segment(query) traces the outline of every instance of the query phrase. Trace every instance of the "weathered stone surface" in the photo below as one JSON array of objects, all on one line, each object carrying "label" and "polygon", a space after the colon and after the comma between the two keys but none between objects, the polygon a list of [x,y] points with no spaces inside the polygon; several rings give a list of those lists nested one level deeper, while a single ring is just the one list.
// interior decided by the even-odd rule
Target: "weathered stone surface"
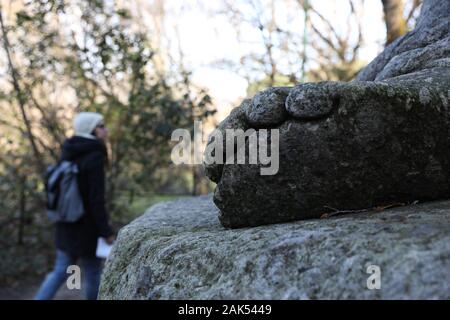
[{"label": "weathered stone surface", "polygon": [[[246,100],[217,128],[225,142],[225,129],[276,128],[280,130],[280,169],[277,175],[260,176],[260,165],[211,164],[205,166],[206,173],[217,185],[214,195],[214,205],[210,196],[192,198],[159,204],[121,230],[111,256],[107,261],[100,290],[100,298],[109,299],[450,299],[450,200],[339,216],[333,218],[287,222],[294,220],[319,217],[334,210],[358,209],[399,202],[450,198],[450,73],[448,47],[450,1],[425,0],[421,17],[415,30],[394,42],[362,72],[354,82],[306,84],[289,89],[286,96],[271,98],[263,94],[252,100]],[[381,272],[381,290],[367,290],[368,265],[380,266]],[[276,114],[283,99],[285,109]]]},{"label": "weathered stone surface", "polygon": [[392,58],[378,75],[375,80],[381,80],[391,78],[396,76],[410,73],[416,71],[422,70],[428,68],[432,68],[436,63],[436,66],[444,66],[449,67],[450,65],[448,58],[450,55],[450,36],[429,45],[424,48],[420,48],[404,52]]},{"label": "weathered stone surface", "polygon": [[332,112],[334,107],[336,107],[339,103],[339,96],[337,92],[341,84],[336,82],[322,82],[320,83],[307,83],[296,86],[290,92],[286,100],[285,107],[288,113],[293,117],[299,119],[312,119],[324,117]]},{"label": "weathered stone surface", "polygon": [[[347,83],[337,82],[307,83],[291,88],[285,102],[285,111],[277,115],[273,103],[259,98],[258,109],[263,111],[265,123],[271,123],[267,128],[278,128],[280,133],[279,152],[279,171],[275,176],[260,175],[260,165],[248,164],[226,164],[213,178],[217,184],[213,199],[220,210],[219,219],[224,226],[233,228],[319,217],[328,206],[343,210],[368,208],[385,203],[421,201],[450,198],[450,113],[449,108],[450,90],[450,1],[426,0],[424,4],[421,17],[415,30],[394,42],[359,75],[357,81]],[[249,118],[252,113],[244,112],[250,126],[260,131],[262,122],[254,121],[259,125],[254,126]]]},{"label": "weathered stone surface", "polygon": [[[434,202],[376,212],[361,213],[319,220],[312,220],[241,229],[224,229],[217,220],[217,211],[209,195],[155,205],[142,216],[121,230],[111,255],[106,264],[100,290],[100,299],[447,299],[450,295],[450,202]],[[367,290],[368,265],[378,265],[381,270],[381,290]]]},{"label": "weathered stone surface", "polygon": [[287,117],[287,113],[285,107],[285,102],[290,90],[290,87],[272,87],[256,94],[249,104],[246,104],[244,109],[247,118],[250,124],[257,127],[266,126],[273,126],[282,123]]},{"label": "weathered stone surface", "polygon": [[[428,51],[428,46],[432,45],[449,36],[450,32],[450,1],[434,0],[426,0],[423,4],[421,14],[414,30],[397,39],[389,46],[365,68],[360,73],[356,79],[361,81],[384,80],[380,75],[389,74],[391,77],[401,75],[401,71],[390,70],[391,68],[395,69],[395,64],[388,65],[397,56],[409,52],[411,53],[403,57],[396,66],[400,66],[415,56],[421,55],[423,51]],[[430,61],[438,60],[440,55],[434,56],[430,51]]]},{"label": "weathered stone surface", "polygon": [[[227,138],[226,131],[228,129],[236,129],[247,130],[250,126],[245,115],[245,110],[247,105],[252,103],[250,99],[245,99],[240,106],[235,108],[231,111],[229,116],[221,122],[217,128],[211,133],[209,137],[207,146],[211,145],[216,140],[214,135],[218,130],[222,138],[222,145],[225,146]],[[208,163],[208,164],[204,162],[204,166],[205,174],[213,181],[217,183],[220,179],[223,169],[223,163]],[[214,157],[215,152],[210,155]],[[225,162],[225,153],[223,156]],[[206,157],[207,153],[206,151],[205,156]]]},{"label": "weathered stone surface", "polygon": [[225,227],[240,227],[317,217],[327,211],[326,206],[341,209],[360,209],[393,202],[411,202],[415,200],[429,200],[450,197],[450,115],[439,95],[440,91],[429,85],[409,86],[407,90],[403,85],[372,82],[342,83],[335,93],[339,98],[339,104],[333,113],[323,120],[311,122],[289,120],[280,125],[279,158],[280,168],[278,174],[271,176],[259,175],[258,165],[226,165],[223,169],[222,176],[216,187],[214,200],[221,212],[219,219]]}]

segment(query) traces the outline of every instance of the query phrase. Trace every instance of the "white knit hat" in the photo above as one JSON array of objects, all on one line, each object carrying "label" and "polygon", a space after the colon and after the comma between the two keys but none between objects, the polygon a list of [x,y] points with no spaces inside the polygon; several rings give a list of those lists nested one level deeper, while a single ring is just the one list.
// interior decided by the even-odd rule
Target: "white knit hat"
[{"label": "white knit hat", "polygon": [[81,112],[76,115],[73,122],[74,126],[75,134],[76,136],[80,136],[88,138],[97,138],[91,134],[98,124],[102,122],[104,118],[101,114],[93,112]]}]

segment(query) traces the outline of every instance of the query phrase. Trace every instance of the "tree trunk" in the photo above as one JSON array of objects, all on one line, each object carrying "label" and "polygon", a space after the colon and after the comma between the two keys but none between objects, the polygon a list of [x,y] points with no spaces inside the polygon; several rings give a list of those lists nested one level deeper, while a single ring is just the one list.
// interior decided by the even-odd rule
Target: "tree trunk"
[{"label": "tree trunk", "polygon": [[386,41],[386,45],[390,44],[396,39],[406,33],[407,29],[407,25],[403,15],[404,7],[403,0],[382,0],[385,19],[387,40]]}]

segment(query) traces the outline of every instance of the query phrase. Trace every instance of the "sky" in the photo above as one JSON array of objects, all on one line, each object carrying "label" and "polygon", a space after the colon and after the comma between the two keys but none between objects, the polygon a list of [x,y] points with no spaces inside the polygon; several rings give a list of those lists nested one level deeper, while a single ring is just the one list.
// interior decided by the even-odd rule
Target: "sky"
[{"label": "sky", "polygon": [[[142,16],[137,23],[149,24],[149,29],[154,29],[151,12],[158,1],[164,4],[165,16],[162,27],[164,35],[161,46],[167,48],[171,54],[176,56],[180,49],[184,54],[183,63],[192,73],[192,79],[195,84],[207,88],[214,99],[218,111],[217,120],[221,120],[227,116],[231,108],[237,106],[242,99],[246,97],[248,84],[246,79],[235,70],[218,65],[216,61],[229,60],[238,65],[241,57],[247,53],[260,51],[262,42],[258,31],[244,24],[241,29],[241,36],[246,42],[239,42],[235,29],[225,15],[218,15],[217,12],[223,8],[223,0],[138,0],[131,1],[127,0],[123,3],[131,4],[131,8]],[[383,21],[383,12],[380,0],[353,0],[362,4],[363,19],[362,24],[365,43],[361,49],[360,57],[368,63],[382,50],[385,39],[385,27]],[[355,35],[354,26],[348,24],[347,20],[349,9],[347,0],[310,0],[312,6],[331,22],[339,33],[346,33],[348,28],[351,34]],[[276,16],[277,22],[285,29],[299,35],[303,34],[303,11],[299,9],[294,0],[275,0]],[[229,0],[243,9],[246,16],[253,14],[252,9],[244,5],[249,1],[263,3],[271,0]],[[290,64],[287,58],[279,57],[276,62],[281,66]],[[301,63],[299,58],[296,63]]]},{"label": "sky", "polygon": [[[181,48],[184,54],[185,63],[193,72],[193,81],[198,84],[207,88],[215,99],[219,111],[218,118],[224,118],[233,106],[246,96],[247,81],[236,73],[213,65],[215,61],[223,59],[238,61],[243,53],[253,50],[259,50],[257,45],[252,46],[238,42],[235,31],[225,16],[211,15],[211,12],[216,12],[220,7],[221,0],[164,0],[166,12],[165,31],[168,35],[173,31],[172,27],[177,24]],[[362,24],[365,43],[361,50],[360,57],[369,63],[381,51],[385,40],[385,30],[381,0],[365,0],[362,6],[364,18]],[[312,6],[328,19],[339,32],[347,32],[347,28],[354,34],[353,26],[348,24],[347,19],[349,11],[346,0],[310,0]],[[287,6],[285,0],[277,0],[276,4],[277,20],[282,24],[285,17],[292,13],[291,8]],[[298,16],[293,18],[286,27],[300,34],[303,34],[303,12],[295,11]],[[242,28],[242,34],[250,42],[261,42],[259,35],[250,28]],[[173,51],[178,44],[172,43]],[[181,7],[180,2],[184,3]]]}]

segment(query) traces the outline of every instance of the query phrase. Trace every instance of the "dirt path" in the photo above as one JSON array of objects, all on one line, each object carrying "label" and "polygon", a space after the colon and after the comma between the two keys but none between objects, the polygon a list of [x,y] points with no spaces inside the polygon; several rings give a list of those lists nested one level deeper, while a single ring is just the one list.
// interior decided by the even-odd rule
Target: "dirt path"
[{"label": "dirt path", "polygon": [[[10,287],[0,287],[0,300],[32,300],[40,285],[40,280],[36,280],[31,283],[27,284],[20,285],[14,288]],[[70,290],[65,286],[63,285],[58,292],[54,300],[80,300],[84,299],[84,294],[83,290]]]}]

